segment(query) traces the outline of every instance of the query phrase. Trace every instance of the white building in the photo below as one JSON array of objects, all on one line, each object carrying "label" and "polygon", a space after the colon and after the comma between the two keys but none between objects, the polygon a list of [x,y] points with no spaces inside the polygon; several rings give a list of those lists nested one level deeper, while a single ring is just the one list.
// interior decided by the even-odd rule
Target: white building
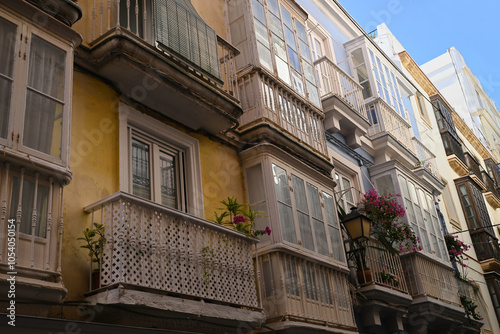
[{"label": "white building", "polygon": [[447,100],[451,103],[453,108],[473,131],[474,133],[481,141],[492,153],[498,161],[500,157],[500,114],[494,102],[488,96],[477,77],[473,73],[458,50],[452,47],[444,54],[435,58],[421,66],[422,69]]}]

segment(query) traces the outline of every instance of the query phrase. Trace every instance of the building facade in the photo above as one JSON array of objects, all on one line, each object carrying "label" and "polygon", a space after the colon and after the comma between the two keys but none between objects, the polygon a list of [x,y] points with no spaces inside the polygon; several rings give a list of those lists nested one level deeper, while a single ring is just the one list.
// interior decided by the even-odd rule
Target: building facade
[{"label": "building facade", "polygon": [[[19,333],[74,332],[250,333],[265,332],[294,333],[493,333],[499,330],[494,312],[498,294],[498,237],[492,229],[497,207],[495,156],[454,117],[450,105],[421,72],[412,69],[411,58],[406,53],[390,54],[381,44],[383,26],[375,39],[368,35],[337,1],[234,0],[28,1],[1,0],[0,8],[2,108],[0,123],[0,195],[2,206],[0,221],[0,303],[14,319]],[[382,195],[395,194],[406,212],[400,223],[411,226],[420,240],[420,251],[391,253],[370,239],[361,268],[352,258],[352,245],[337,213],[358,205],[366,191],[374,188]],[[256,238],[215,222],[223,199],[236,198],[260,213],[254,225],[259,230],[269,227],[273,233]],[[465,242],[474,244],[471,269],[485,303],[478,302],[476,287],[456,278],[443,234],[481,227],[478,232],[461,234]],[[92,262],[81,238],[100,236],[96,261]],[[469,319],[461,294],[473,301],[484,320]],[[1,322],[0,329],[12,330],[8,322]]]}]

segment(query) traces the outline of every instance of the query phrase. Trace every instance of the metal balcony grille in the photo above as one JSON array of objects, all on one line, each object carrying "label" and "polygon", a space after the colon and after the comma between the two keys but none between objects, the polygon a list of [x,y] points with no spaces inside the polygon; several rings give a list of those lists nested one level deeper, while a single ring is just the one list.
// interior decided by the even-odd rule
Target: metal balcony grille
[{"label": "metal balcony grille", "polygon": [[160,48],[167,52],[172,53],[188,61],[196,67],[219,81],[221,80],[221,71],[218,56],[218,51],[217,36],[214,30],[209,27],[200,17],[192,5],[190,0],[154,0],[154,16],[156,40]]}]

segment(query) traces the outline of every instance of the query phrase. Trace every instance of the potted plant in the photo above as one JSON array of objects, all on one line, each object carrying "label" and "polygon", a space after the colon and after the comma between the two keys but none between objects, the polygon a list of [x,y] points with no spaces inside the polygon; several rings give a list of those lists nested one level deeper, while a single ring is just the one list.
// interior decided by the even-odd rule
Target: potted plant
[{"label": "potted plant", "polygon": [[[255,221],[259,218],[264,217],[260,211],[255,211],[249,205],[247,210],[243,209],[245,205],[239,203],[237,199],[233,197],[229,197],[225,200],[220,202],[226,207],[219,210],[225,210],[220,214],[214,211],[215,218],[214,222],[232,228],[249,236],[255,237],[266,234],[271,236],[271,230],[268,226],[263,230],[259,230],[255,229]],[[223,220],[228,216],[230,220]]]},{"label": "potted plant", "polygon": [[86,228],[83,232],[83,237],[78,238],[77,240],[83,240],[86,244],[80,247],[89,250],[89,256],[91,260],[91,270],[93,262],[97,264],[97,268],[93,268],[91,277],[92,279],[92,289],[100,288],[100,279],[101,263],[102,257],[101,257],[103,248],[106,241],[105,234],[105,228],[103,224],[93,223],[93,228]]}]

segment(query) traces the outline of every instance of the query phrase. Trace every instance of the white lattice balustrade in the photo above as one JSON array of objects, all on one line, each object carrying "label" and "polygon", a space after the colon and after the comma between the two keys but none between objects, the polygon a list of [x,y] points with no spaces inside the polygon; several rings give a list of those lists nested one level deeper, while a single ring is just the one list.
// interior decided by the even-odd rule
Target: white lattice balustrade
[{"label": "white lattice balustrade", "polygon": [[257,240],[222,226],[154,203],[128,194],[118,192],[84,209],[86,213],[92,213],[92,221],[105,224],[106,240],[102,258],[102,268],[100,278],[101,286],[119,283],[125,283],[203,299],[257,308],[257,302],[252,253],[252,246]]}]

